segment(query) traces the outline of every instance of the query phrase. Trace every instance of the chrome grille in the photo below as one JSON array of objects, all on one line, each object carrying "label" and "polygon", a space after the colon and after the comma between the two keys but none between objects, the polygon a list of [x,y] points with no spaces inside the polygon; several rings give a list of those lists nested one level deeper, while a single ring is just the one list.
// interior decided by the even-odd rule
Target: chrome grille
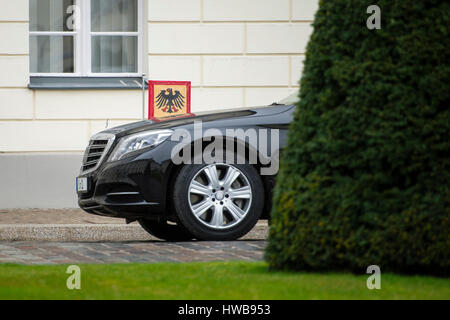
[{"label": "chrome grille", "polygon": [[102,162],[112,144],[114,140],[114,135],[110,134],[98,134],[93,136],[90,141],[88,146],[85,151],[83,160],[82,169],[82,173],[90,172],[95,170]]}]

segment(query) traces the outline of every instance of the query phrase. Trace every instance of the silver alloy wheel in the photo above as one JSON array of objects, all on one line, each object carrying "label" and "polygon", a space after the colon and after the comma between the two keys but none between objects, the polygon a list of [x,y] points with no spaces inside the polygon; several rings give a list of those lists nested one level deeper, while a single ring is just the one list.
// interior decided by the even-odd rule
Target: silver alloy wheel
[{"label": "silver alloy wheel", "polygon": [[227,229],[236,225],[244,219],[250,209],[252,200],[252,188],[246,176],[238,169],[231,165],[219,163],[221,164],[214,164],[203,167],[194,177],[191,181],[189,188],[188,198],[191,211],[196,218],[203,224],[214,229]]}]

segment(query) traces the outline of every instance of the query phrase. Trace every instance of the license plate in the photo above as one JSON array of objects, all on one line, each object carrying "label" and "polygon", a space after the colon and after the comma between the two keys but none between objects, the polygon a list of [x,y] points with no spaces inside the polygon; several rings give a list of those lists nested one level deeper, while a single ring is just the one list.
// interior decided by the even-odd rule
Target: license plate
[{"label": "license plate", "polygon": [[87,177],[80,177],[76,179],[76,191],[79,192],[88,192],[88,181]]}]

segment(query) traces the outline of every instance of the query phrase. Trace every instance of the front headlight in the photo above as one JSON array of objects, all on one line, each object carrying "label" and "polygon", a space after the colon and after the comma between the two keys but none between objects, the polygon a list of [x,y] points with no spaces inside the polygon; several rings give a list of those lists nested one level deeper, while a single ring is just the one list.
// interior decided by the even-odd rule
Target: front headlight
[{"label": "front headlight", "polygon": [[163,142],[172,135],[173,131],[169,129],[163,130],[157,130],[141,132],[139,133],[126,136],[120,139],[119,142],[109,157],[108,161],[114,161],[122,159],[126,154],[145,148],[149,148],[157,146]]}]

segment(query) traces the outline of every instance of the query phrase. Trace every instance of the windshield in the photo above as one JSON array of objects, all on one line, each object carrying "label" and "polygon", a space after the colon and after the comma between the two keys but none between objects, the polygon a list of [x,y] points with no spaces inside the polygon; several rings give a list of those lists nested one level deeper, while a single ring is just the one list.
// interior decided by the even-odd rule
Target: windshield
[{"label": "windshield", "polygon": [[293,105],[297,104],[299,100],[298,93],[299,92],[295,92],[290,95],[286,97],[278,102],[279,104],[288,105]]}]

